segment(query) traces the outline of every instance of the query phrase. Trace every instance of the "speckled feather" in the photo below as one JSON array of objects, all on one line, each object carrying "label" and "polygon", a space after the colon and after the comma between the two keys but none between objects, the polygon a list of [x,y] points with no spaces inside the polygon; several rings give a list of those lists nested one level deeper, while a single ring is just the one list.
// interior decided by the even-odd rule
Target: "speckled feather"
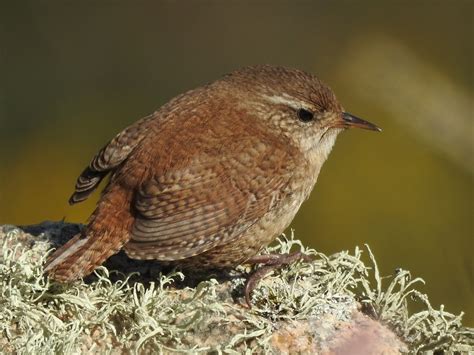
[{"label": "speckled feather", "polygon": [[[268,66],[243,69],[226,76],[222,79],[179,96],[163,106],[160,110],[125,129],[99,151],[78,179],[71,203],[84,200],[108,173],[112,175],[84,231],[54,253],[48,262],[46,269],[56,280],[70,281],[88,274],[109,257],[123,248],[131,258],[173,261],[192,267],[233,267],[244,262],[277,237],[290,223],[303,201],[307,198],[340,129],[321,129],[339,117],[342,111],[332,91],[312,75],[297,70]],[[310,126],[299,121],[294,111],[299,107],[309,107],[321,117],[320,122]]]}]

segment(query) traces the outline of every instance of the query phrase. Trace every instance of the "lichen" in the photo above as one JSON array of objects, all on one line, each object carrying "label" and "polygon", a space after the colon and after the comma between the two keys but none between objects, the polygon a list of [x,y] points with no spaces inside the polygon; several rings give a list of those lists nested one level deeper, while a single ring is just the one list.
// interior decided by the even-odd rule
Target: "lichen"
[{"label": "lichen", "polygon": [[[108,353],[189,352],[246,353],[271,351],[271,334],[283,322],[312,320],[328,313],[340,320],[349,319],[354,310],[361,308],[372,317],[391,327],[405,342],[411,351],[434,350],[468,351],[473,349],[474,331],[461,325],[462,314],[456,315],[446,312],[442,306],[437,310],[432,307],[427,296],[413,288],[423,280],[411,277],[409,271],[399,270],[392,277],[381,277],[374,257],[369,247],[365,246],[368,261],[364,261],[365,252],[358,247],[351,253],[345,251],[328,256],[306,247],[292,237],[282,237],[263,253],[284,253],[300,250],[314,258],[311,262],[299,261],[266,277],[253,292],[251,311],[242,305],[239,298],[248,268],[239,268],[229,282],[218,283],[215,279],[203,281],[194,287],[180,286],[185,276],[179,272],[158,275],[154,280],[140,281],[140,275],[132,273],[124,274],[101,267],[95,271],[96,279],[91,282],[79,281],[65,285],[56,283],[43,275],[43,266],[51,244],[45,241],[35,243],[30,247],[18,243],[19,230],[13,228],[3,236],[0,259],[0,346],[4,352],[23,354],[77,353],[84,352]],[[410,303],[420,303],[424,308],[416,313],[409,314]]]}]

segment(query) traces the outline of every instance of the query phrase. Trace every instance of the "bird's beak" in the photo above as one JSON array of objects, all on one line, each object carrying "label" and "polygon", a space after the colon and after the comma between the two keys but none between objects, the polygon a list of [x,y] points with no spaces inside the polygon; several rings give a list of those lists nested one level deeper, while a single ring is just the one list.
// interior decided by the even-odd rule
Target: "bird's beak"
[{"label": "bird's beak", "polygon": [[342,112],[342,126],[347,128],[356,127],[369,130],[377,131],[379,132],[383,130],[372,123],[371,123],[346,112]]}]

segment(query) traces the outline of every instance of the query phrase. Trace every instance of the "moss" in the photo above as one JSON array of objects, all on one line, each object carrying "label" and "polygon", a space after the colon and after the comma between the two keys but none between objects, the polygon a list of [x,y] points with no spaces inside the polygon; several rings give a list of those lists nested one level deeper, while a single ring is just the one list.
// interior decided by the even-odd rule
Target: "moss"
[{"label": "moss", "polygon": [[[194,287],[172,287],[183,283],[184,275],[178,272],[157,275],[153,281],[142,281],[137,274],[121,274],[102,267],[96,271],[96,279],[92,282],[79,281],[66,285],[56,284],[43,275],[43,265],[51,244],[40,238],[31,247],[19,242],[22,232],[14,227],[3,235],[0,259],[0,345],[6,352],[45,354],[56,353],[103,352],[209,352],[226,353],[259,352],[271,350],[271,335],[281,322],[314,319],[329,313],[340,320],[349,319],[353,311],[361,307],[368,314],[391,327],[408,344],[410,351],[433,350],[468,351],[473,349],[474,331],[461,325],[462,315],[454,315],[445,311],[442,306],[437,310],[432,307],[427,296],[413,288],[423,280],[411,277],[409,271],[399,270],[391,277],[381,277],[374,257],[369,247],[365,246],[366,255],[359,247],[352,254],[346,251],[328,256],[305,247],[297,239],[283,237],[265,253],[283,253],[300,250],[315,257],[313,262],[299,261],[265,278],[253,293],[253,308],[249,311],[234,298],[241,293],[245,274],[251,270],[240,268],[228,282],[219,283],[214,279],[200,282]],[[422,311],[410,314],[408,310],[412,303],[423,305]]]}]

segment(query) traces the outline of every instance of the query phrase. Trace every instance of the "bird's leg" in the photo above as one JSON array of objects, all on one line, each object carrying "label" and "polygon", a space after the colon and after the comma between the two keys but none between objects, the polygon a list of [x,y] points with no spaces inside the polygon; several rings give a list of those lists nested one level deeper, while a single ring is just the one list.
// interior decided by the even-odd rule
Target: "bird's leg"
[{"label": "bird's leg", "polygon": [[257,255],[251,258],[244,263],[249,264],[263,264],[263,266],[254,271],[247,279],[244,290],[246,303],[250,309],[251,307],[251,299],[250,297],[251,293],[255,288],[258,282],[262,279],[273,270],[280,268],[285,265],[288,265],[298,260],[302,259],[306,261],[311,261],[311,257],[300,251],[287,254],[269,254]]}]

